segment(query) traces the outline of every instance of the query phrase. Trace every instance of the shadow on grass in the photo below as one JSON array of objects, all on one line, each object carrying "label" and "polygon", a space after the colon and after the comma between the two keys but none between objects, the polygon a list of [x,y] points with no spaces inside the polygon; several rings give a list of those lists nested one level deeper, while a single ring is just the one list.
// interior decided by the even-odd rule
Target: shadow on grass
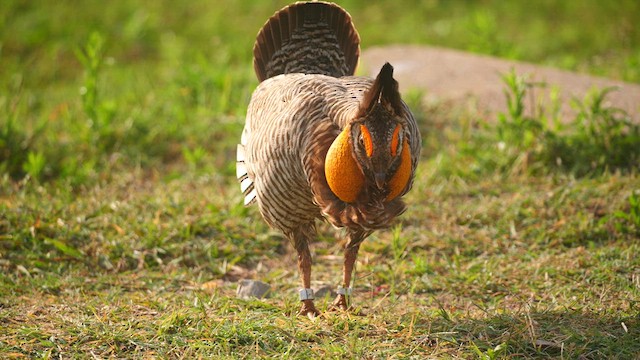
[{"label": "shadow on grass", "polygon": [[464,318],[460,319],[447,319],[446,315],[438,319],[426,319],[419,325],[429,328],[429,334],[419,337],[426,347],[470,346],[481,358],[507,357],[544,358],[553,357],[589,359],[618,358],[631,359],[640,354],[640,320],[638,314],[622,318],[605,314],[569,310],[563,311],[511,313],[479,319]]}]

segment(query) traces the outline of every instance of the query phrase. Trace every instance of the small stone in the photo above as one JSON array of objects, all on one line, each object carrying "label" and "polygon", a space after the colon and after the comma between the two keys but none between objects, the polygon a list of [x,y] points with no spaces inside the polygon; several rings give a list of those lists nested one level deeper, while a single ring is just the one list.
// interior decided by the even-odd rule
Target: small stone
[{"label": "small stone", "polygon": [[102,268],[108,270],[113,270],[114,268],[113,264],[111,263],[109,257],[103,254],[100,254],[98,258],[98,265]]},{"label": "small stone", "polygon": [[326,285],[324,285],[314,289],[314,297],[317,299],[322,299],[328,296],[328,297],[332,298],[337,296],[337,294],[333,287]]},{"label": "small stone", "polygon": [[260,281],[252,280],[241,280],[238,284],[237,293],[237,297],[244,299],[256,298],[260,299],[268,296],[270,291],[270,285],[266,283]]}]

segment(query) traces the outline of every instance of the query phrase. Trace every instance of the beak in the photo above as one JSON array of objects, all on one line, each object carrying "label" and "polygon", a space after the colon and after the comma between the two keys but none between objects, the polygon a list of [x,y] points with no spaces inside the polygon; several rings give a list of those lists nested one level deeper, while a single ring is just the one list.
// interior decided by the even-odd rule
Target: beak
[{"label": "beak", "polygon": [[380,189],[382,190],[384,187],[386,183],[386,174],[384,173],[375,173],[375,178],[376,186]]}]

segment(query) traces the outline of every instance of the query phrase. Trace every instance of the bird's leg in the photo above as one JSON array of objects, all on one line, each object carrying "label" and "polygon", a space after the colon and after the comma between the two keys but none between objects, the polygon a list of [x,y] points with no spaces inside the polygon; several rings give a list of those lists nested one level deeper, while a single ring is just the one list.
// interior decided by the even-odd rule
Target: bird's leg
[{"label": "bird's leg", "polygon": [[332,304],[332,308],[344,310],[348,310],[348,299],[351,294],[351,287],[350,287],[354,264],[357,258],[357,256],[362,240],[370,233],[363,231],[349,231],[349,233],[344,248],[343,279],[341,288],[339,288],[337,297]]},{"label": "bird's leg", "polygon": [[353,271],[354,264],[357,258],[357,254],[359,250],[360,244],[356,244],[356,245],[345,248],[344,256],[343,271],[343,278],[342,285],[336,298],[332,304],[332,307],[337,309],[346,310],[348,309],[348,296],[350,296],[350,290],[351,278]]},{"label": "bird's leg", "polygon": [[302,305],[299,315],[306,315],[311,317],[319,315],[320,313],[316,308],[313,301],[313,292],[310,287],[311,273],[311,255],[308,244],[308,241],[315,230],[312,224],[311,226],[300,227],[298,230],[293,232],[293,240],[294,246],[298,254],[298,266],[302,284],[302,288],[299,293]]},{"label": "bird's leg", "polygon": [[299,312],[300,315],[316,316],[321,313],[315,308],[314,301],[313,292],[310,287],[311,263],[311,256],[306,239],[300,241],[295,245],[298,252],[298,266],[301,278],[302,286],[300,293],[300,297],[302,304],[301,310]]}]

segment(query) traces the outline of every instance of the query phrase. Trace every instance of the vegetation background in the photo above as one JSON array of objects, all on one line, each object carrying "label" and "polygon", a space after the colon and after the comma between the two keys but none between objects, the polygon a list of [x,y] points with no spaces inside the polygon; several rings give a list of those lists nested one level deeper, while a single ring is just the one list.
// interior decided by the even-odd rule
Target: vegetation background
[{"label": "vegetation background", "polygon": [[[407,88],[404,96],[419,118],[425,145],[415,188],[407,197],[410,208],[393,230],[377,233],[364,244],[357,267],[354,302],[367,316],[337,313],[313,321],[295,316],[297,276],[294,258],[282,237],[265,226],[254,208],[244,209],[234,175],[234,156],[250,94],[257,84],[251,65],[251,50],[258,28],[287,1],[42,1],[2,0],[0,12],[0,358],[150,357],[171,358],[211,357],[492,358],[635,358],[640,356],[640,181],[640,127],[626,114],[606,104],[607,89],[596,89],[584,99],[575,99],[578,117],[561,122],[553,108],[540,109],[534,119],[523,115],[521,105],[532,85],[520,74],[505,74],[505,94],[510,100],[509,112],[488,120],[461,107],[421,103],[421,92]],[[636,1],[409,1],[377,2],[352,0],[340,2],[352,15],[365,47],[395,43],[433,44],[541,64],[640,83],[640,3]],[[334,286],[339,280],[341,250],[328,226],[315,246],[314,280]],[[241,300],[234,297],[237,279],[254,277],[272,284],[272,296],[265,300]]]}]

